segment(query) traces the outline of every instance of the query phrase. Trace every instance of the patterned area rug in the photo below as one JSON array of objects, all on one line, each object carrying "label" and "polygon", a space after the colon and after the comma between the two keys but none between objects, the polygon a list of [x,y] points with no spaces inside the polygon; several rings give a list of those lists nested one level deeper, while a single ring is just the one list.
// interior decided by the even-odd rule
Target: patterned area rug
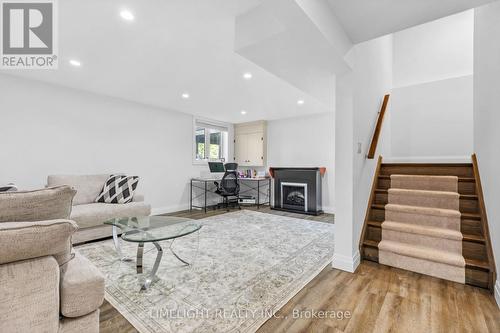
[{"label": "patterned area rug", "polygon": [[[199,232],[175,240],[173,248],[178,255],[191,262],[191,266],[185,266],[168,251],[169,241],[161,242],[164,252],[157,279],[147,291],[140,291],[140,283],[153,265],[157,253],[152,245],[145,247],[144,260],[145,274],[136,274],[135,260],[130,262],[119,261],[111,240],[88,244],[77,247],[77,251],[94,263],[106,277],[106,298],[140,333],[161,332],[254,332],[324,268],[331,263],[334,245],[334,225],[330,224],[243,210],[237,212],[210,217],[199,221],[203,226]],[[122,241],[124,254],[135,258],[137,245]]]}]

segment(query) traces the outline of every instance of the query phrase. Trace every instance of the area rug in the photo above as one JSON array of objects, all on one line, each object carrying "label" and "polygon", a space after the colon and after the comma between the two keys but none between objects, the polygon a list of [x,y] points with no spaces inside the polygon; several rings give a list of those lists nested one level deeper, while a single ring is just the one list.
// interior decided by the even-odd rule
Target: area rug
[{"label": "area rug", "polygon": [[[160,332],[254,332],[332,261],[334,246],[334,224],[325,223],[242,210],[237,212],[220,215],[198,220],[203,226],[198,232],[175,240],[173,247],[178,255],[191,262],[190,266],[183,265],[167,250],[169,241],[161,242],[165,250],[156,281],[145,291],[140,291],[140,284],[153,265],[157,253],[153,246],[146,246],[144,256],[145,273],[136,275],[135,261],[125,262],[119,260],[111,240],[83,245],[75,249],[96,265],[106,277],[106,300],[112,305],[141,333]],[[137,245],[122,241],[124,254],[133,258],[136,253]]]}]

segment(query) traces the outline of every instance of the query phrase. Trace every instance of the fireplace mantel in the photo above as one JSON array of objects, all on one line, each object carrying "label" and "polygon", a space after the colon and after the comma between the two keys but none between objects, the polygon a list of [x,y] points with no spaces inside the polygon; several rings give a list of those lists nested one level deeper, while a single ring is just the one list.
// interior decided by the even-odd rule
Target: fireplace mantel
[{"label": "fireplace mantel", "polygon": [[326,172],[326,167],[270,167],[269,170],[269,172],[272,178],[274,178],[274,171],[277,170],[296,170],[300,171],[301,170],[310,171],[314,171],[318,170],[319,171],[321,176],[323,176]]}]

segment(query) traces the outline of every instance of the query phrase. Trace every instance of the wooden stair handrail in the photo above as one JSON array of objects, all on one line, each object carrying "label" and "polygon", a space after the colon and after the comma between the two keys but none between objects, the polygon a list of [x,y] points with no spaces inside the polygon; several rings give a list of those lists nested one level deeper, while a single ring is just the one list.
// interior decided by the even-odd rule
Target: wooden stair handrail
[{"label": "wooden stair handrail", "polygon": [[378,143],[379,137],[381,132],[383,120],[384,118],[389,100],[390,94],[385,94],[384,98],[380,112],[379,112],[377,121],[376,125],[367,157],[369,159],[373,159],[375,155],[376,150]]},{"label": "wooden stair handrail", "polygon": [[474,176],[476,181],[476,193],[478,197],[480,213],[481,215],[481,227],[483,232],[483,236],[487,243],[486,249],[488,260],[490,267],[490,271],[491,277],[489,280],[489,288],[492,293],[494,290],[494,285],[496,281],[496,268],[489,230],[486,208],[479,171],[478,162],[475,152],[472,156],[472,160]]}]

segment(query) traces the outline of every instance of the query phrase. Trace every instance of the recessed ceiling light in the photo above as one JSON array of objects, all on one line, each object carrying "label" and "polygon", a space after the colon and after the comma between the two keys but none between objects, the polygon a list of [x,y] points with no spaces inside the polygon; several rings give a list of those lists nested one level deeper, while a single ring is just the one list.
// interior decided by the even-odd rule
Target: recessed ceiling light
[{"label": "recessed ceiling light", "polygon": [[248,72],[246,73],[244,73],[243,76],[244,79],[249,80],[252,78],[252,73]]},{"label": "recessed ceiling light", "polygon": [[72,60],[69,61],[69,62],[72,66],[79,67],[81,66],[81,62],[77,60],[72,59]]},{"label": "recessed ceiling light", "polygon": [[241,112],[242,115],[246,115],[247,113],[247,111],[243,110]]},{"label": "recessed ceiling light", "polygon": [[190,95],[188,93],[184,93],[180,96],[184,99],[189,99]]},{"label": "recessed ceiling light", "polygon": [[134,20],[134,16],[130,11],[126,10],[122,10],[120,13],[121,18],[128,21],[132,21]]},{"label": "recessed ceiling light", "polygon": [[297,103],[298,105],[302,105],[306,102],[303,100],[298,100]]}]

